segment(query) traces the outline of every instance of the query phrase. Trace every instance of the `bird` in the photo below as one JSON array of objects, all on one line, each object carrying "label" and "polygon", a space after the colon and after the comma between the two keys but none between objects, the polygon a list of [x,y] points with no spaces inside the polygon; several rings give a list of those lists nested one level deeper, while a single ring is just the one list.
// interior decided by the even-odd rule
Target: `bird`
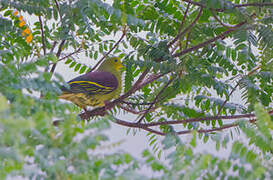
[{"label": "bird", "polygon": [[90,71],[83,75],[77,77],[67,82],[68,88],[63,86],[61,87],[62,93],[58,98],[63,99],[70,101],[81,108],[87,111],[87,106],[97,107],[106,106],[110,100],[118,98],[122,90],[122,74],[121,69],[123,66],[120,57],[110,57],[103,61],[96,71]]}]

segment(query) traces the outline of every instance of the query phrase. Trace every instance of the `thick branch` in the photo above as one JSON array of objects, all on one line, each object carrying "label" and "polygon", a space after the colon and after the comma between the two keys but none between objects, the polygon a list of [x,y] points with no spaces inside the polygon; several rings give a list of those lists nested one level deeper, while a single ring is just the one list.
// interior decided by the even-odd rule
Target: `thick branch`
[{"label": "thick branch", "polygon": [[188,48],[180,52],[173,55],[173,57],[178,57],[185,54],[198,49],[208,45],[213,42],[217,41],[217,40],[222,38],[228,34],[238,29],[245,24],[246,24],[246,21],[245,21],[243,22],[242,22],[238,24],[232,28],[226,31],[215,37],[204,42],[190,48]]}]

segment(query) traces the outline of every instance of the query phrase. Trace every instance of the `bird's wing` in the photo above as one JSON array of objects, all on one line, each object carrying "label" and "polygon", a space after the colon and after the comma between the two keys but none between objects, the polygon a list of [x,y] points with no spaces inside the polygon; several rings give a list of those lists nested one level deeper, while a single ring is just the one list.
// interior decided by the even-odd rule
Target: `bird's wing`
[{"label": "bird's wing", "polygon": [[103,72],[99,71],[101,72],[90,72],[82,76],[80,76],[68,82],[70,89],[62,89],[64,92],[69,93],[82,93],[90,95],[99,94],[107,94],[113,92],[118,86],[118,81],[116,77],[111,73],[107,72]]}]

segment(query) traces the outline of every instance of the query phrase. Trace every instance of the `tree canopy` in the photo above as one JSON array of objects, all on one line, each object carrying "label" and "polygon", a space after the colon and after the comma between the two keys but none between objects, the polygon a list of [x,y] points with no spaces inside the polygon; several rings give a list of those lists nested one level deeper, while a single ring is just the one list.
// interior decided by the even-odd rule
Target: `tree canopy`
[{"label": "tree canopy", "polygon": [[[151,178],[138,172],[143,165],[158,173],[158,179],[195,179],[199,177],[210,179],[217,177],[232,179],[273,179],[273,60],[273,3],[269,0],[145,0],[115,0],[111,1],[91,0],[0,0],[0,170],[0,176],[5,178],[18,176],[37,179],[70,179]],[[120,97],[110,102],[107,108],[98,107],[79,114],[80,110],[70,103],[59,100],[60,88],[65,82],[59,72],[55,72],[57,66],[63,66],[62,69],[72,69],[79,74],[93,71],[108,56],[120,56],[125,64],[123,92]],[[108,140],[103,131],[110,127],[110,122],[128,127],[128,132],[139,129],[146,132],[151,149],[143,152],[144,161],[135,158],[127,152],[98,155],[96,151]],[[208,140],[214,141],[217,149],[227,149],[227,144],[231,144],[232,150],[226,158],[221,158],[211,153],[197,153],[198,142],[205,144]],[[134,115],[135,119],[127,119],[117,116],[121,113]],[[183,134],[189,134],[191,138],[187,143],[183,141]],[[243,136],[245,140],[231,140],[235,136]],[[162,150],[168,155],[161,158]]]}]

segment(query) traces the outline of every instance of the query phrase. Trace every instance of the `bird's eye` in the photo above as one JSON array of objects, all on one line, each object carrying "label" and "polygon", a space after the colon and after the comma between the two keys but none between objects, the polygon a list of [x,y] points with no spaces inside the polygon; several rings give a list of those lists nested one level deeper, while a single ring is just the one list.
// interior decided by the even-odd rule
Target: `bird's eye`
[{"label": "bird's eye", "polygon": [[119,60],[115,59],[114,62],[117,62]]}]

